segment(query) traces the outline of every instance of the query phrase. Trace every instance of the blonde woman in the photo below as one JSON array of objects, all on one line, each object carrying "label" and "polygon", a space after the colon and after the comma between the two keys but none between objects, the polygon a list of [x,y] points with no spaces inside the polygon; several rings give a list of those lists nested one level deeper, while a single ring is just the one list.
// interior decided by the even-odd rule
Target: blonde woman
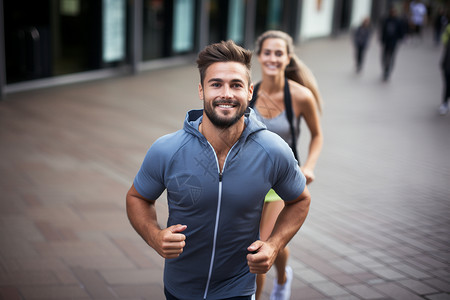
[{"label": "blonde woman", "polygon": [[[315,79],[311,72],[298,58],[295,54],[292,38],[284,32],[271,30],[262,34],[257,40],[255,49],[262,73],[262,81],[255,86],[252,100],[250,105],[255,111],[258,117],[269,129],[282,137],[290,145],[299,163],[301,162],[297,154],[297,144],[300,133],[300,120],[304,119],[311,134],[308,155],[301,163],[301,169],[307,180],[307,185],[315,180],[314,169],[322,148],[323,138],[320,123],[320,115],[322,108],[322,103]],[[289,299],[293,275],[292,270],[287,264],[289,253],[288,246],[278,253],[275,265],[277,273],[270,299]],[[284,202],[272,189],[266,196],[260,227],[260,237],[263,241],[268,239],[275,225],[276,219],[284,206]],[[256,300],[260,299],[264,287],[265,275],[257,275],[257,283]]]}]

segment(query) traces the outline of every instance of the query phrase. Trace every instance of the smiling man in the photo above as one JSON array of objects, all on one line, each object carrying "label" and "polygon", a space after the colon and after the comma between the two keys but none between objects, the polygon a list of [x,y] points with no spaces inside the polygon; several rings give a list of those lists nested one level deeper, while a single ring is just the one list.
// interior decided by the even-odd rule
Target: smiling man
[{"label": "smiling man", "polygon": [[[255,292],[255,274],[266,273],[272,265],[277,255],[301,227],[308,213],[310,198],[305,179],[288,145],[277,135],[270,132],[255,118],[254,113],[248,106],[253,90],[250,77],[251,52],[228,41],[210,45],[199,53],[197,63],[200,73],[199,96],[204,104],[204,110],[192,110],[187,113],[183,129],[160,138],[151,146],[126,197],[127,211],[131,224],[144,240],[165,259],[164,276],[164,291],[167,299],[250,299]],[[265,196],[272,187],[286,202],[270,238],[264,242],[259,240],[259,225]],[[157,221],[155,202],[166,189],[169,212],[166,228],[161,228]]]}]

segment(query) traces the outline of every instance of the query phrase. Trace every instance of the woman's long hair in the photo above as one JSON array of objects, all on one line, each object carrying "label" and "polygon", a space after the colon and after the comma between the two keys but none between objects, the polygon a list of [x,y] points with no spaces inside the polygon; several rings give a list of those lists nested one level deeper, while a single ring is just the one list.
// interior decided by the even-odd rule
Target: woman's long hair
[{"label": "woman's long hair", "polygon": [[281,31],[275,30],[269,30],[259,36],[256,42],[256,47],[255,51],[258,56],[260,55],[263,42],[269,38],[276,38],[283,39],[286,43],[287,47],[287,51],[291,58],[289,65],[286,67],[285,74],[286,78],[294,81],[308,88],[312,93],[315,99],[319,111],[321,114],[323,105],[322,98],[319,91],[317,82],[315,77],[312,72],[297,56],[294,51],[294,46],[292,38],[286,33]]}]

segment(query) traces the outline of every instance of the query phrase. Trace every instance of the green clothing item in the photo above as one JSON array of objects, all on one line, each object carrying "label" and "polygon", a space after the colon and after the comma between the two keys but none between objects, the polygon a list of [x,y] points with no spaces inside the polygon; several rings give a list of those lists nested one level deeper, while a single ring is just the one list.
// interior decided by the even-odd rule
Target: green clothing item
[{"label": "green clothing item", "polygon": [[450,33],[450,24],[448,25],[447,25],[443,33],[442,32],[441,40],[443,44],[443,45],[447,45],[448,39],[449,41]]}]

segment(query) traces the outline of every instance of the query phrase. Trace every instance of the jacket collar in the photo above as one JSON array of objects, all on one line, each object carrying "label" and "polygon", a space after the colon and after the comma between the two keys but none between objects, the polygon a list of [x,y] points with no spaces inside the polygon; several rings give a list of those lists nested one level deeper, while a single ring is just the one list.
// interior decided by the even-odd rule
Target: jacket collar
[{"label": "jacket collar", "polygon": [[[203,109],[198,109],[196,110],[191,110],[187,112],[186,117],[184,123],[184,130],[189,133],[201,139],[206,141],[206,139],[199,131],[199,125],[201,124],[203,116]],[[252,134],[258,131],[266,129],[266,126],[256,118],[256,114],[252,108],[248,107],[244,115],[245,121],[245,128],[239,140],[244,141]]]}]

